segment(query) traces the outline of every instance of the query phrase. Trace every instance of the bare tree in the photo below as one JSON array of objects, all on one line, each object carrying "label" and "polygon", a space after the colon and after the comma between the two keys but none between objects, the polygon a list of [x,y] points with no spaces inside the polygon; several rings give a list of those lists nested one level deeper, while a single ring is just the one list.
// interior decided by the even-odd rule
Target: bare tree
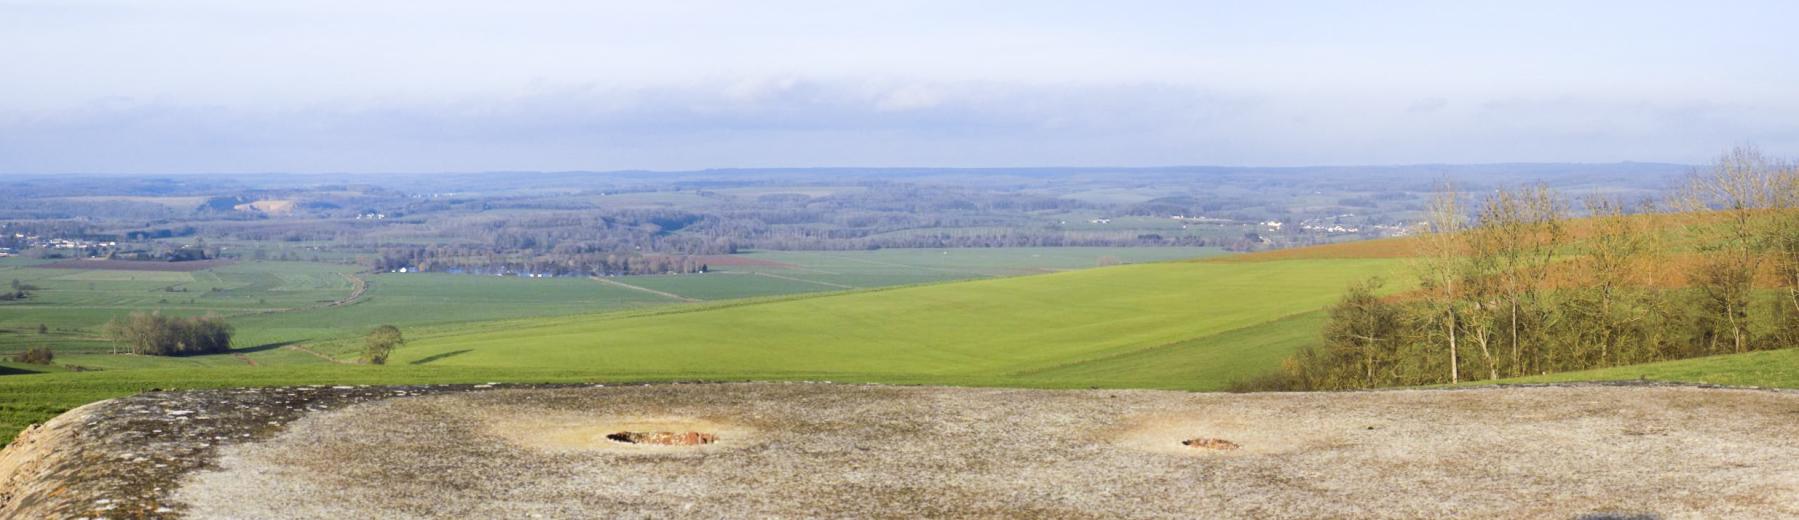
[{"label": "bare tree", "polygon": [[1775,340],[1779,346],[1799,345],[1799,165],[1784,163],[1779,166],[1771,181],[1769,203],[1772,210],[1768,223],[1764,227],[1767,247],[1771,250],[1777,283],[1782,289],[1774,307],[1777,325]]},{"label": "bare tree", "polygon": [[[1751,346],[1750,319],[1754,280],[1764,261],[1767,247],[1766,219],[1758,218],[1775,204],[1777,166],[1755,147],[1736,147],[1719,157],[1709,171],[1694,173],[1676,201],[1691,217],[1687,226],[1700,255],[1691,283],[1700,291],[1701,321],[1709,351],[1746,352]],[[1728,342],[1728,350],[1719,346],[1719,341]]]},{"label": "bare tree", "polygon": [[1459,307],[1462,290],[1459,282],[1464,270],[1466,244],[1462,235],[1466,219],[1462,212],[1459,195],[1451,184],[1445,183],[1440,184],[1427,212],[1427,220],[1421,225],[1417,242],[1419,252],[1415,267],[1419,274],[1426,304],[1422,309],[1421,321],[1436,333],[1431,336],[1443,338],[1447,350],[1449,379],[1451,383],[1460,382],[1458,332],[1462,325]]}]

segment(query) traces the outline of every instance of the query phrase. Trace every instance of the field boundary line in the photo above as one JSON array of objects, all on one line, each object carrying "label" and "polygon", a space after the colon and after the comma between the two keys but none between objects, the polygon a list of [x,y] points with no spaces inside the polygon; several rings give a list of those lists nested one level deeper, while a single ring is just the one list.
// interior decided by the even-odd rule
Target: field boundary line
[{"label": "field boundary line", "polygon": [[952,268],[934,268],[934,266],[921,266],[921,264],[885,263],[885,261],[871,261],[871,259],[860,259],[860,257],[841,256],[837,259],[846,259],[846,261],[855,261],[855,263],[876,264],[879,266],[892,266],[892,268],[908,268],[908,270],[928,270],[928,272],[960,273],[958,275],[973,275],[973,277],[994,277],[988,273],[976,272],[970,272],[970,270],[952,270]]},{"label": "field boundary line", "polygon": [[763,276],[778,279],[808,283],[837,288],[846,289],[859,289],[860,287],[842,284],[797,278],[779,275],[763,272],[753,272],[752,274],[759,276]]},{"label": "field boundary line", "polygon": [[601,283],[648,293],[686,302],[698,302],[703,300],[684,296],[672,293],[629,284],[609,279],[605,277],[594,276],[589,278]]},{"label": "field boundary line", "polygon": [[296,344],[283,346],[282,348],[289,349],[308,354],[322,359],[333,364],[344,364],[344,362],[335,358],[326,355],[306,347],[303,345]]}]

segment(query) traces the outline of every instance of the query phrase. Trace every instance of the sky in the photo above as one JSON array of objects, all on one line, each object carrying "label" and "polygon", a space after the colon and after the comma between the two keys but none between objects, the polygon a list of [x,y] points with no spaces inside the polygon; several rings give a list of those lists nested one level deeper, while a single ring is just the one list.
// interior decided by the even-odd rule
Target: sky
[{"label": "sky", "polygon": [[0,0],[0,173],[463,172],[850,166],[1026,166],[1291,165],[1639,161],[1704,163],[1727,147],[1751,143],[1776,156],[1799,157],[1799,46],[1790,39],[1799,1],[1212,2],[1208,1],[804,0],[716,1]]}]

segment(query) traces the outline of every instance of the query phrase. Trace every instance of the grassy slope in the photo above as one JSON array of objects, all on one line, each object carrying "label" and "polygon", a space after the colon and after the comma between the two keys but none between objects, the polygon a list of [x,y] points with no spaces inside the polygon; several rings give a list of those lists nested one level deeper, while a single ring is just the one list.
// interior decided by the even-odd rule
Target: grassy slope
[{"label": "grassy slope", "polygon": [[543,279],[443,274],[382,274],[369,276],[369,291],[354,305],[250,316],[231,320],[240,329],[240,344],[255,345],[274,342],[313,341],[358,334],[380,324],[393,324],[408,328],[419,325],[508,319],[529,316],[558,315],[611,311],[665,303],[665,299],[649,294],[578,278]]},{"label": "grassy slope", "polygon": [[1325,318],[1325,311],[1318,310],[1146,349],[1136,350],[1019,374],[1019,381],[1030,386],[1054,387],[1095,385],[1211,391],[1224,389],[1230,382],[1265,373],[1298,349],[1316,342]]},{"label": "grassy slope", "polygon": [[[110,352],[113,348],[98,338],[100,323],[135,310],[154,310],[177,315],[215,314],[229,318],[239,331],[237,344],[251,347],[275,343],[316,342],[354,336],[377,324],[395,324],[407,328],[450,323],[605,312],[681,301],[576,278],[545,279],[441,274],[357,274],[358,266],[302,262],[248,261],[196,272],[115,271],[32,268],[42,260],[0,257],[0,285],[14,279],[41,287],[28,301],[0,303],[0,353],[44,345],[66,354]],[[618,278],[627,283],[707,300],[770,296],[1032,273],[1056,269],[1092,267],[1101,256],[1132,262],[1219,255],[1217,248],[995,248],[971,250],[904,250],[754,253],[745,257],[781,263],[761,266],[718,266],[727,276],[642,276]],[[369,280],[368,294],[357,305],[326,309],[325,304],[350,295],[353,275]],[[119,361],[85,358],[93,367],[123,367]],[[34,334],[39,323],[50,327],[50,335]]]},{"label": "grassy slope", "polygon": [[[272,385],[513,381],[527,382],[698,379],[827,379],[845,381],[1058,387],[1089,386],[1210,389],[1268,366],[1316,334],[1316,310],[1334,300],[1344,285],[1369,275],[1389,273],[1398,265],[1389,260],[1347,259],[1253,263],[1173,262],[953,283],[496,322],[470,322],[423,332],[386,367],[285,363],[253,367],[220,363],[204,370],[152,368],[0,377],[0,430],[4,435],[82,403],[154,388]],[[339,312],[370,314],[361,303]],[[428,297],[416,303],[430,313]],[[336,316],[333,321],[367,316]]]},{"label": "grassy slope", "polygon": [[[1381,260],[1306,260],[1258,263],[1155,263],[1042,275],[825,295],[753,304],[630,314],[516,321],[488,332],[419,338],[396,358],[401,362],[440,357],[434,364],[493,367],[581,367],[599,372],[622,371],[718,378],[746,372],[765,374],[904,374],[1006,378],[1116,385],[1118,381],[1157,382],[1159,386],[1211,388],[1241,374],[1240,362],[1182,367],[1159,363],[1156,376],[1130,375],[1128,354],[1154,357],[1147,349],[1192,354],[1196,339],[1242,329],[1251,343],[1270,335],[1294,338],[1297,330],[1316,331],[1304,322],[1256,329],[1269,321],[1316,310],[1330,303],[1352,281],[1392,271],[1394,263]],[[1079,379],[1051,377],[1059,372]]]},{"label": "grassy slope", "polygon": [[1740,386],[1799,388],[1799,347],[1789,349],[1705,357],[1594,370],[1562,373],[1503,381],[1509,383],[1632,380],[1640,379]]}]

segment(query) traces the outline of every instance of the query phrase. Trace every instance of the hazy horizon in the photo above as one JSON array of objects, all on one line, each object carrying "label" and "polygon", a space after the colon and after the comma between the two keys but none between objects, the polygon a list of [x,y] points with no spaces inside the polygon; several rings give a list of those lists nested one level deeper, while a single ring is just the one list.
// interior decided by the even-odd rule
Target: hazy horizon
[{"label": "hazy horizon", "polygon": [[1701,165],[1732,144],[1754,144],[1779,157],[1799,155],[1799,49],[1782,41],[1799,5],[1768,0],[1715,4],[1518,2],[1477,7],[1416,2],[1313,2],[1275,6],[1146,1],[1098,6],[1022,2],[728,3],[395,2],[376,5],[345,1],[241,3],[188,0],[143,4],[114,0],[0,2],[0,105],[0,173],[322,173],[688,170],[829,167],[1132,167],[1182,165],[1267,166],[1651,162]]},{"label": "hazy horizon", "polygon": [[1356,170],[1384,170],[1528,167],[1589,166],[1593,167],[1702,168],[1703,164],[1637,161],[1626,160],[1611,162],[1532,162],[1444,163],[1346,164],[1305,164],[1288,166],[1211,164],[1178,164],[1127,166],[1109,165],[1079,166],[1051,165],[940,166],[897,165],[893,166],[826,165],[816,166],[748,166],[686,169],[619,169],[407,171],[253,171],[130,172],[126,171],[10,172],[0,170],[0,177],[26,178],[67,176],[76,177],[124,177],[270,175],[287,176],[339,176],[394,175],[406,176],[439,175],[469,176],[519,174],[649,174],[744,173],[830,171],[942,171],[999,172],[1015,170],[1028,171],[1045,171],[1064,170],[1086,172],[1105,170],[1118,170],[1122,173],[1137,171],[1184,170],[1290,170],[1296,171],[1333,169]]}]

